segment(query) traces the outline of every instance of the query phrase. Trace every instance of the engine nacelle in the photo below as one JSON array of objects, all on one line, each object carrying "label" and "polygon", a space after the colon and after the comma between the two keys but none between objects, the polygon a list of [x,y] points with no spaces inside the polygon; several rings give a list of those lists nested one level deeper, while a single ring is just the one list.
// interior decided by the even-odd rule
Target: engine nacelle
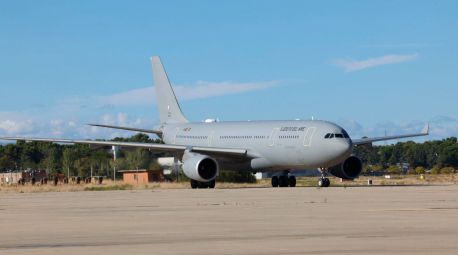
[{"label": "engine nacelle", "polygon": [[342,163],[329,169],[329,173],[330,173],[335,176],[338,177],[351,180],[356,178],[360,175],[363,166],[361,161],[358,157],[352,156],[348,158]]},{"label": "engine nacelle", "polygon": [[185,153],[183,160],[183,164],[182,166],[184,174],[188,177],[194,180],[203,182],[207,182],[215,179],[219,171],[219,167],[216,160],[208,156],[195,153]]}]

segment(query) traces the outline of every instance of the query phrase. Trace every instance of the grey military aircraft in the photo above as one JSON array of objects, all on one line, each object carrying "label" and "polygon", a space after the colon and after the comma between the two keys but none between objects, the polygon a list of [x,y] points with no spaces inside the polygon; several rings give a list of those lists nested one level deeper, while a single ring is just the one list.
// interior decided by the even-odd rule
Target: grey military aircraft
[{"label": "grey military aircraft", "polygon": [[217,121],[199,122],[190,122],[184,115],[178,103],[167,75],[159,57],[155,56],[151,59],[160,120],[160,124],[152,129],[142,129],[136,128],[94,124],[88,124],[100,127],[134,131],[155,134],[162,138],[163,144],[104,141],[56,139],[47,138],[4,137],[0,139],[78,144],[85,144],[99,146],[117,146],[121,148],[141,148],[172,153],[182,166],[183,173],[190,178],[191,188],[214,188],[216,178],[221,169],[241,171],[262,172],[271,171],[279,173],[271,178],[272,187],[296,187],[296,177],[290,174],[290,169],[319,169],[321,173],[318,183],[319,187],[328,187],[331,183],[326,176],[330,174],[345,179],[355,179],[360,175],[363,166],[361,160],[352,154],[353,147],[380,141],[428,135],[429,131],[428,123],[420,133],[357,139],[351,139],[346,131],[338,125],[328,121],[316,120],[256,121],[241,121],[221,122]]}]

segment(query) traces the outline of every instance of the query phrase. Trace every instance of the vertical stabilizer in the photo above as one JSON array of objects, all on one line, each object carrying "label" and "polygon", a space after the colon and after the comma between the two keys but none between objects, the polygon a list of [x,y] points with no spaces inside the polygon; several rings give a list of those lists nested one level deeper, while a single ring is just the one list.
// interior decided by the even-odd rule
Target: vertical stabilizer
[{"label": "vertical stabilizer", "polygon": [[183,114],[177,101],[176,97],[169,81],[168,77],[158,56],[151,57],[153,76],[155,85],[157,104],[159,112],[160,118],[160,123],[187,123],[188,121]]}]

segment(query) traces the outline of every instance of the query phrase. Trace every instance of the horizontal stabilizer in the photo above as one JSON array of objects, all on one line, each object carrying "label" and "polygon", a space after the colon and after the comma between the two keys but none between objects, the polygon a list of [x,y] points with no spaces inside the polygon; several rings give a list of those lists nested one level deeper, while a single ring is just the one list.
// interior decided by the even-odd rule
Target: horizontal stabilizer
[{"label": "horizontal stabilizer", "polygon": [[97,127],[109,128],[114,129],[124,130],[140,132],[145,133],[150,133],[160,135],[162,134],[162,131],[158,130],[143,129],[137,128],[126,127],[116,126],[107,125],[95,124],[88,124],[86,125]]}]

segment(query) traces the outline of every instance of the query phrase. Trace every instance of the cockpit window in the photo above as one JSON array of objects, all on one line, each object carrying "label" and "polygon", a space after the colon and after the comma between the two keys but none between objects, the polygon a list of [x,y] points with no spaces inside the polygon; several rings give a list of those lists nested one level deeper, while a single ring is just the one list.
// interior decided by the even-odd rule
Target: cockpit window
[{"label": "cockpit window", "polygon": [[327,133],[324,137],[325,139],[338,138],[349,138],[348,132],[347,134],[344,130],[341,131],[344,133]]}]

